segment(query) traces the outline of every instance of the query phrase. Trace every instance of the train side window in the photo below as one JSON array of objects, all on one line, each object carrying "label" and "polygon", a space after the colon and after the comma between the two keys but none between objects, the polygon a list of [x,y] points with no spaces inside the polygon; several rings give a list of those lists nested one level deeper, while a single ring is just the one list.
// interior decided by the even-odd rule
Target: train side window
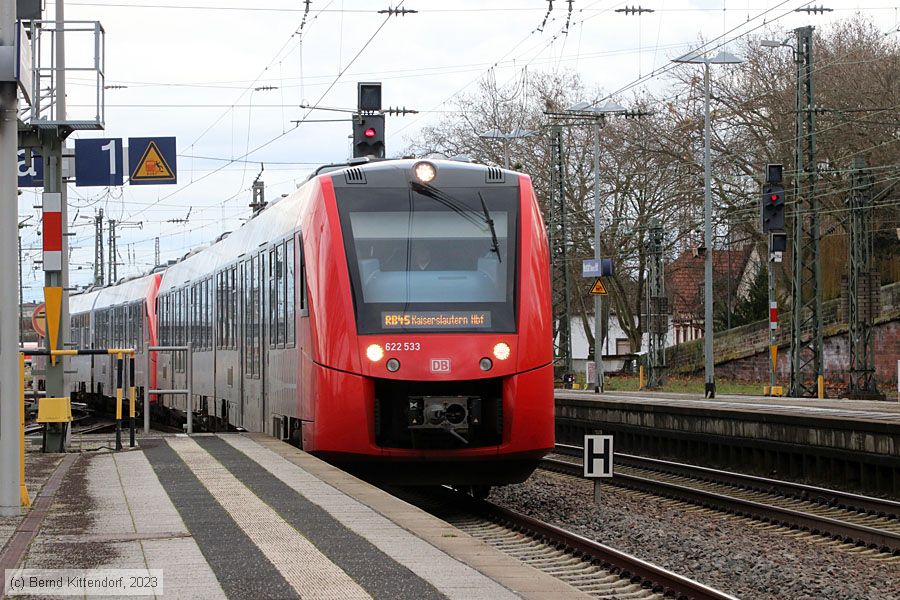
[{"label": "train side window", "polygon": [[203,307],[202,286],[202,282],[198,282],[193,285],[194,297],[191,308],[192,326],[192,339],[197,350],[203,350],[202,327],[202,313]]},{"label": "train side window", "polygon": [[254,378],[259,378],[261,371],[262,349],[264,318],[264,291],[263,284],[265,272],[265,252],[261,251],[254,256],[255,292],[255,301],[256,309],[254,312],[255,319],[254,334],[254,362],[252,366]]},{"label": "train side window", "polygon": [[206,281],[207,312],[206,321],[207,350],[212,350],[214,337],[213,333],[214,319],[214,301],[215,295],[212,277],[208,277]]},{"label": "train side window", "polygon": [[235,313],[233,301],[234,297],[234,267],[229,267],[223,273],[223,348],[232,348],[231,339],[231,329]]},{"label": "train side window", "polygon": [[194,318],[195,320],[194,327],[196,335],[196,342],[197,350],[201,351],[205,349],[205,344],[203,330],[204,297],[203,290],[203,286],[204,282],[201,280],[195,284],[197,299],[197,304],[194,310]]},{"label": "train side window", "polygon": [[252,337],[251,332],[252,314],[252,294],[251,289],[252,285],[251,276],[252,272],[251,263],[249,259],[242,264],[241,269],[243,289],[242,300],[243,309],[242,312],[242,333],[240,338],[244,349],[243,355],[244,369],[245,375],[250,376],[251,372]]},{"label": "train side window", "polygon": [[207,327],[208,321],[208,314],[209,298],[207,284],[207,280],[205,279],[199,283],[199,294],[201,298],[198,317],[198,330],[200,338],[200,345],[202,350],[208,350],[208,331]]},{"label": "train side window", "polygon": [[218,350],[222,348],[222,308],[221,304],[222,300],[222,272],[215,273],[215,295],[216,299],[215,316],[216,320],[215,325],[215,346]]},{"label": "train side window", "polygon": [[214,314],[213,305],[214,301],[213,278],[208,276],[205,281],[206,291],[206,318],[205,322],[206,332],[206,346],[207,350],[213,350],[213,320]]},{"label": "train side window", "polygon": [[301,312],[304,316],[308,316],[308,301],[307,278],[307,271],[305,261],[305,254],[302,237],[298,237],[298,241],[300,258],[300,306]]},{"label": "train side window", "polygon": [[295,343],[295,271],[294,266],[295,262],[293,237],[290,240],[286,241],[283,247],[285,269],[284,284],[284,300],[285,347],[293,347]]},{"label": "train side window", "polygon": [[229,271],[219,271],[216,275],[216,313],[212,316],[216,323],[215,331],[216,341],[216,348],[224,348],[225,336],[225,275]]},{"label": "train side window", "polygon": [[159,345],[163,345],[165,343],[164,336],[165,319],[164,308],[164,299],[158,296],[156,300],[156,305],[157,333],[158,338],[157,341]]},{"label": "train side window", "polygon": [[168,295],[165,295],[161,301],[162,312],[163,316],[161,320],[162,324],[162,328],[160,334],[160,341],[162,345],[170,345],[169,334],[169,320],[170,316],[169,299]]},{"label": "train side window", "polygon": [[162,339],[164,345],[171,345],[171,317],[172,319],[170,295],[166,295],[164,299],[164,305],[165,323],[163,341]]},{"label": "train side window", "polygon": [[209,328],[211,323],[210,318],[211,295],[209,292],[209,278],[207,278],[202,281],[201,288],[203,299],[202,327],[203,345],[204,350],[210,350],[210,337],[211,339]]},{"label": "train side window", "polygon": [[278,347],[284,347],[287,339],[287,324],[285,316],[285,307],[286,303],[285,292],[286,268],[285,261],[285,248],[284,243],[279,243],[275,249],[275,254],[276,258],[274,288],[275,295],[274,306],[274,319],[276,322],[276,328],[277,338],[276,342]]},{"label": "train side window", "polygon": [[269,346],[273,348],[277,346],[278,337],[276,312],[277,294],[276,250],[274,246],[269,252],[268,289],[268,303],[267,303],[269,319]]}]

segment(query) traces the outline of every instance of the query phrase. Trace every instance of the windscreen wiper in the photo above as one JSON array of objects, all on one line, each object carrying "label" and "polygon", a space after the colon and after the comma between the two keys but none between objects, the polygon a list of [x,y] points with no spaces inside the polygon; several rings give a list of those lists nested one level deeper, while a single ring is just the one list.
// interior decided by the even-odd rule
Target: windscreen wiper
[{"label": "windscreen wiper", "polygon": [[485,221],[490,229],[492,240],[492,251],[495,252],[498,258],[498,262],[502,263],[502,259],[500,251],[498,239],[496,233],[493,219],[491,217],[481,192],[478,192],[484,214]]},{"label": "windscreen wiper", "polygon": [[491,218],[481,193],[477,192],[481,202],[484,216],[480,218],[473,217],[473,214],[479,214],[474,210],[460,202],[445,192],[431,185],[414,181],[410,182],[411,189],[446,206],[470,222],[479,227],[484,224],[488,225],[492,238],[492,251],[497,254],[498,261],[502,262],[498,239],[496,233],[494,223]]},{"label": "windscreen wiper", "polygon": [[479,214],[470,208],[457,200],[445,192],[431,185],[413,181],[409,183],[412,190],[416,192],[440,203],[449,208],[474,225],[481,226],[482,224],[481,220],[473,216],[472,213]]}]

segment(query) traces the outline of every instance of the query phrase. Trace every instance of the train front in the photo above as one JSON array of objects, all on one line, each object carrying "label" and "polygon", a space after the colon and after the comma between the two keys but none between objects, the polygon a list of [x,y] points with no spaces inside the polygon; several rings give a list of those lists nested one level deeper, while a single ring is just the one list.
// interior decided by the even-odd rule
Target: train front
[{"label": "train front", "polygon": [[[381,161],[340,171],[320,179],[330,222],[336,264],[319,274],[332,281],[314,283],[333,287],[330,294],[312,292],[314,275],[310,273],[311,307],[314,337],[338,336],[319,343],[319,350],[330,357],[314,367],[315,425],[304,432],[304,446],[353,470],[393,482],[493,485],[524,481],[554,444],[553,380],[549,262],[546,233],[528,176],[460,161]],[[343,326],[334,311],[347,307]],[[345,289],[350,302],[335,298]],[[330,305],[315,306],[316,297]],[[343,369],[327,367],[342,363]]]}]

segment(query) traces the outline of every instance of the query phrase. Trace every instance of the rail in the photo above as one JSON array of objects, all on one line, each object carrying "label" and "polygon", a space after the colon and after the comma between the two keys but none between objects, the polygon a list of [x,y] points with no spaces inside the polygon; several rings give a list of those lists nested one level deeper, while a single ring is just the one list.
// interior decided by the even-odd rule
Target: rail
[{"label": "rail", "polygon": [[[517,532],[533,540],[529,547],[543,557],[547,551],[533,548],[535,544],[562,551],[580,560],[576,565],[570,560],[552,566],[545,572],[564,580],[563,571],[568,570],[582,574],[593,565],[602,565],[602,569],[632,582],[638,582],[644,587],[666,597],[695,600],[737,600],[733,596],[616,549],[567,530],[487,501],[473,498],[459,491],[443,488],[415,493],[409,489],[400,490],[388,489],[392,493],[479,538],[472,530],[484,528],[480,521],[493,525],[489,535],[492,540],[497,538],[495,526]],[[508,544],[504,544],[500,550],[515,557]],[[620,597],[615,590],[605,590],[613,597]],[[579,583],[570,581],[571,586],[579,587]],[[631,593],[625,591],[626,597],[631,597]],[[472,516],[477,519],[473,525]]]},{"label": "rail", "polygon": [[[715,491],[684,483],[678,483],[616,471],[611,483],[704,506],[710,506],[752,518],[803,529],[849,543],[863,544],[884,552],[900,553],[900,526],[895,525],[898,503],[844,492],[727,472],[617,453],[615,458],[623,468],[647,460],[640,468],[675,472],[680,478],[693,477],[701,483],[711,482],[736,488],[734,493]],[[582,476],[582,464],[546,458],[541,467],[575,476]],[[877,527],[861,521],[860,513],[883,515]],[[781,506],[778,497],[795,498],[804,504],[802,508]],[[775,501],[764,501],[744,493],[745,489],[770,496]],[[838,517],[820,514],[819,506],[841,511]],[[582,448],[575,446],[564,446],[558,449],[565,455]],[[662,465],[668,465],[669,469],[662,469]]]},{"label": "rail", "polygon": [[[801,498],[807,501],[855,509],[859,511],[880,514],[900,519],[900,502],[892,500],[872,497],[845,491],[734,472],[647,457],[615,452],[614,456],[617,463],[643,468],[653,469],[672,474],[687,477],[700,478],[737,487],[775,492],[783,496]],[[583,457],[583,447],[564,444],[555,444],[555,453]]]}]

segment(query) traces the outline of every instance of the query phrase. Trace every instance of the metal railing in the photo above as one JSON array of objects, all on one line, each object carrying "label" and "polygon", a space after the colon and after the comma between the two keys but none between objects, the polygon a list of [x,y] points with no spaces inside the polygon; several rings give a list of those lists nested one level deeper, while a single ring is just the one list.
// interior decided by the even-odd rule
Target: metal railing
[{"label": "metal railing", "polygon": [[[186,408],[187,434],[193,434],[193,415],[192,406],[193,402],[192,383],[192,359],[191,344],[183,346],[148,346],[147,351],[147,362],[148,384],[149,389],[149,373],[153,372],[152,363],[153,353],[164,352],[169,352],[173,353],[182,352],[186,353],[186,387],[170,389],[150,389],[144,395],[144,432],[149,433],[149,399],[151,394],[156,396],[168,394],[186,396]],[[173,371],[173,385],[174,383],[174,369]]]},{"label": "metal railing", "polygon": [[[121,441],[123,410],[122,404],[126,387],[128,388],[129,410],[130,447],[135,447],[135,428],[136,394],[134,383],[134,362],[135,350],[131,348],[79,349],[50,350],[45,348],[30,349],[20,348],[20,355],[43,356],[50,356],[52,361],[61,356],[88,356],[107,355],[115,361],[116,373],[116,450],[122,450],[123,446]],[[127,371],[125,365],[126,359],[128,363]],[[149,426],[144,432],[149,433]]]}]

